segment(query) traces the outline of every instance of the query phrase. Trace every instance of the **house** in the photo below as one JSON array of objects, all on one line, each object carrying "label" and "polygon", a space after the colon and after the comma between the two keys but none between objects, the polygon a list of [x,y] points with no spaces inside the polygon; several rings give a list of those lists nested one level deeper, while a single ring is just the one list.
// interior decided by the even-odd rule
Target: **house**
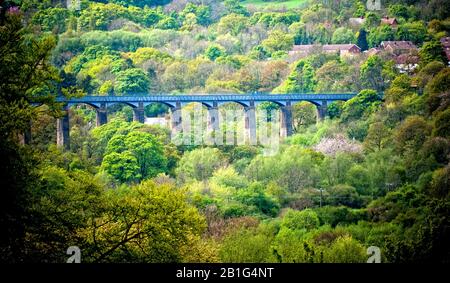
[{"label": "house", "polygon": [[361,49],[357,45],[353,44],[331,44],[329,45],[294,45],[291,51],[288,52],[289,57],[288,61],[293,62],[305,57],[315,52],[336,53],[343,57],[346,56],[352,56],[361,53]]},{"label": "house", "polygon": [[355,44],[331,44],[329,45],[324,45],[323,47],[323,51],[327,53],[339,53],[340,56],[349,56],[361,53],[361,49]]},{"label": "house", "polygon": [[349,25],[353,27],[357,27],[357,28],[361,26],[365,23],[365,18],[363,17],[360,17],[356,18],[349,18]]},{"label": "house", "polygon": [[420,58],[417,54],[402,54],[394,58],[394,60],[396,67],[399,71],[401,73],[412,73],[418,66],[418,65]]},{"label": "house", "polygon": [[418,49],[416,45],[415,45],[410,41],[384,41],[382,42],[381,42],[380,46],[383,50],[398,56],[398,55],[407,53],[416,52],[418,51]]},{"label": "house", "polygon": [[383,41],[379,47],[395,62],[397,70],[398,68],[401,73],[410,73],[417,68],[419,60],[418,51],[418,47],[410,41]]},{"label": "house", "polygon": [[381,51],[381,49],[377,47],[373,47],[375,48],[371,48],[368,50],[367,50],[363,52],[369,56],[376,55],[380,53]]},{"label": "house", "polygon": [[444,37],[440,39],[440,41],[442,45],[447,58],[447,60],[449,63],[450,65],[450,37]]},{"label": "house", "polygon": [[397,22],[396,18],[383,17],[381,20],[381,24],[388,25],[394,28],[398,26],[398,20]]},{"label": "house", "polygon": [[322,50],[322,46],[320,45],[315,45],[310,44],[306,45],[294,45],[291,51],[288,52],[288,59],[289,63],[294,62],[311,54],[315,51],[321,52]]}]

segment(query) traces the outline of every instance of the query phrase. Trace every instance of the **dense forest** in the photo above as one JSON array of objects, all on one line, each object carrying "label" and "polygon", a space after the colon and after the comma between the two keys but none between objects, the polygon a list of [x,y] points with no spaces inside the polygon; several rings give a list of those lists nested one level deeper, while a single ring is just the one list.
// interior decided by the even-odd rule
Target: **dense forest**
[{"label": "dense forest", "polygon": [[[67,247],[79,246],[83,262],[197,262],[343,263],[367,262],[367,247],[375,246],[381,249],[381,262],[450,262],[449,210],[450,206],[450,84],[449,51],[446,39],[450,36],[450,3],[445,0],[384,0],[379,9],[369,9],[366,1],[354,0],[224,0],[152,0],[70,1],[0,0],[0,186],[2,193],[0,200],[0,262],[67,262]],[[55,97],[116,96],[130,94],[257,93],[358,93],[349,101],[329,103],[327,118],[319,120],[313,103],[303,102],[293,105],[294,134],[281,142],[278,152],[267,156],[262,145],[216,146],[174,144],[169,127],[134,122],[131,107],[118,104],[108,108],[108,123],[97,127],[93,108],[81,104],[70,108],[70,149],[56,146],[56,120],[64,114]],[[165,117],[171,114],[166,105],[154,103],[145,108],[146,117]],[[358,46],[356,54],[346,56],[339,52],[326,52],[324,47],[344,44]],[[262,103],[257,107],[262,110],[279,108],[275,103]],[[312,46],[312,50],[303,54],[295,51],[294,46]],[[220,108],[242,110],[240,105],[227,104]],[[222,126],[240,131],[243,123]],[[407,47],[397,47],[389,42],[409,42]],[[196,112],[194,104],[183,107],[188,113]],[[31,128],[31,141],[25,144],[26,134]]]}]

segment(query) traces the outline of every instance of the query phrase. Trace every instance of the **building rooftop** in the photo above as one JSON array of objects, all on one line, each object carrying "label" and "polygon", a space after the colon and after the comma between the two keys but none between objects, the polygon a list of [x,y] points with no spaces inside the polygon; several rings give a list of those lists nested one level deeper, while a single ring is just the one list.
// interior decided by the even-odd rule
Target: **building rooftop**
[{"label": "building rooftop", "polygon": [[385,49],[388,47],[390,47],[394,49],[417,49],[417,46],[410,41],[383,41],[380,46],[384,48]]}]

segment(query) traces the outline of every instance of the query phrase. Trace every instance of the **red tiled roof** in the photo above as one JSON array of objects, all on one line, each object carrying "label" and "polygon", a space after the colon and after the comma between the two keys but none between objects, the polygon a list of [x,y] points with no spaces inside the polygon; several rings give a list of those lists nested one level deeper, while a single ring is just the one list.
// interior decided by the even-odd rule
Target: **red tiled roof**
[{"label": "red tiled roof", "polygon": [[349,50],[354,47],[355,47],[360,50],[360,49],[357,45],[353,44],[332,44],[328,45],[324,45],[323,48],[324,51],[334,51],[334,50],[338,51]]},{"label": "red tiled roof", "polygon": [[397,22],[396,18],[391,18],[385,17],[381,19],[381,23],[390,25],[394,25],[398,23]]},{"label": "red tiled roof", "polygon": [[396,49],[417,49],[416,45],[415,45],[410,41],[383,41],[381,44],[381,46],[385,49],[389,46],[395,50]]}]

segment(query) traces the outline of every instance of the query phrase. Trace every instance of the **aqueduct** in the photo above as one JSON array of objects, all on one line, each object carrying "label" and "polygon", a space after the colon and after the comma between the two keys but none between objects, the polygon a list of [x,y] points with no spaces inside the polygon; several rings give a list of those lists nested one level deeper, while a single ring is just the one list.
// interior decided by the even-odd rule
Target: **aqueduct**
[{"label": "aqueduct", "polygon": [[292,105],[302,101],[306,101],[314,104],[317,108],[318,118],[323,119],[327,114],[327,108],[328,104],[334,101],[346,101],[357,95],[353,93],[340,93],[336,94],[214,94],[166,95],[140,95],[118,96],[88,96],[77,98],[73,98],[57,97],[56,101],[62,103],[65,111],[65,115],[57,120],[57,145],[68,148],[70,144],[70,130],[68,109],[71,105],[78,104],[87,104],[94,108],[96,112],[96,120],[97,126],[107,123],[107,107],[114,104],[121,103],[131,106],[133,110],[133,120],[143,123],[145,119],[144,108],[148,105],[154,103],[162,103],[168,106],[171,111],[171,124],[172,130],[181,124],[181,109],[186,104],[194,102],[200,103],[206,107],[208,111],[208,125],[215,130],[219,129],[219,116],[218,107],[222,104],[231,103],[238,103],[244,107],[245,119],[245,134],[248,140],[254,140],[256,136],[255,106],[263,102],[273,102],[280,106],[281,110],[281,130],[280,135],[284,137],[292,135]]}]

